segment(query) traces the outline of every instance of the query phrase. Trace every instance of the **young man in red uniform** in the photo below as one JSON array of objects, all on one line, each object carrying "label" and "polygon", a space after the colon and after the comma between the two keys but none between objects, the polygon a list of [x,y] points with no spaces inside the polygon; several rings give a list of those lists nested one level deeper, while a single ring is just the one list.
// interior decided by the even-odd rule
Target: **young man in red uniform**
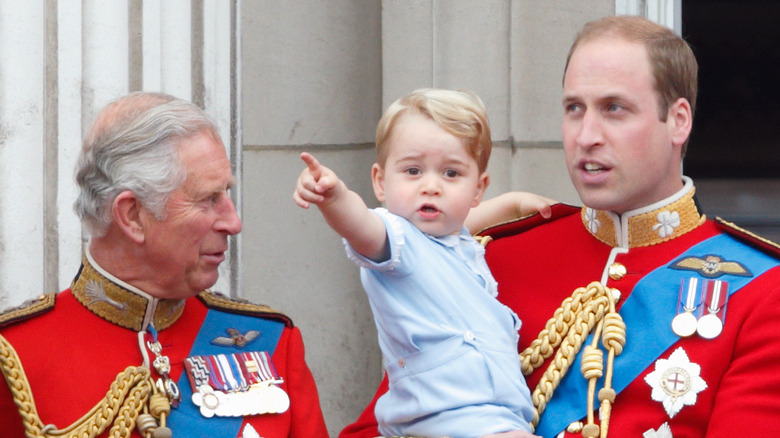
[{"label": "young man in red uniform", "polygon": [[[586,24],[570,50],[563,85],[563,144],[569,172],[585,208],[555,205],[551,220],[535,216],[484,230],[487,262],[499,284],[499,299],[517,312],[523,322],[520,335],[521,357],[539,416],[536,434],[546,437],[596,436],[664,438],[759,436],[773,433],[780,408],[780,343],[775,338],[780,329],[776,303],[780,302],[780,247],[722,221],[705,218],[695,203],[693,182],[681,174],[682,159],[691,129],[697,90],[697,63],[689,46],[670,30],[639,17],[609,17]],[[376,436],[371,404],[355,423],[339,435],[344,438]]]},{"label": "young man in red uniform", "polygon": [[197,106],[164,94],[136,93],[119,99],[103,109],[85,140],[76,176],[81,191],[75,208],[91,235],[81,266],[69,290],[44,296],[0,316],[0,368],[7,384],[0,384],[0,429],[3,437],[41,436],[138,437],[328,437],[314,380],[305,362],[302,336],[289,318],[269,308],[227,299],[206,290],[215,284],[230,236],[239,232],[242,225],[228,192],[233,184],[231,166],[214,122]]}]

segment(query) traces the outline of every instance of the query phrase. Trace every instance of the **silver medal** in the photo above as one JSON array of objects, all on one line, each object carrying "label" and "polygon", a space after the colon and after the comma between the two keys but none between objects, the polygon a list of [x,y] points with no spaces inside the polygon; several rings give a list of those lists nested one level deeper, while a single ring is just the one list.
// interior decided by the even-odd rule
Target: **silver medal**
[{"label": "silver medal", "polygon": [[712,339],[718,336],[722,332],[723,324],[721,320],[716,313],[710,313],[699,319],[696,331],[702,337],[706,339]]}]

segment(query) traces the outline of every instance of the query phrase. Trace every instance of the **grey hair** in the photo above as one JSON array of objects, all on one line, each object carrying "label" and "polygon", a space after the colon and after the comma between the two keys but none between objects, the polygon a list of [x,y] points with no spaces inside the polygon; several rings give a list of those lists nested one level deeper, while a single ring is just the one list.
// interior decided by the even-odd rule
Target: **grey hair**
[{"label": "grey hair", "polygon": [[92,237],[103,237],[112,221],[112,204],[117,195],[125,191],[132,191],[159,221],[165,219],[165,206],[171,193],[183,184],[186,178],[186,171],[180,162],[177,147],[186,143],[180,141],[204,132],[210,133],[216,140],[220,140],[217,125],[203,110],[191,103],[166,94],[142,92],[137,92],[118,99],[105,107],[98,115],[90,131],[85,138],[76,168],[75,178],[79,188],[79,194],[73,208]]}]

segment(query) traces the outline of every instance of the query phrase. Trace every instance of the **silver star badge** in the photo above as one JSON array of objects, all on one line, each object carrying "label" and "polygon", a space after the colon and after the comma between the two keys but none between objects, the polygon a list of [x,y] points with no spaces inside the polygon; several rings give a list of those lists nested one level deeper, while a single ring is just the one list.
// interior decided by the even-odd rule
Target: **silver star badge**
[{"label": "silver star badge", "polygon": [[262,438],[252,425],[247,423],[243,430],[242,437],[243,438]]},{"label": "silver star badge", "polygon": [[669,426],[669,423],[664,423],[657,430],[651,429],[646,432],[642,434],[642,438],[674,438],[672,435],[672,430]]},{"label": "silver star badge", "polygon": [[661,403],[671,419],[685,406],[695,405],[697,399],[697,394],[707,388],[706,382],[700,376],[701,366],[690,361],[685,351],[680,347],[667,359],[659,359],[655,364],[655,370],[646,376],[645,380],[652,388],[651,398]]}]

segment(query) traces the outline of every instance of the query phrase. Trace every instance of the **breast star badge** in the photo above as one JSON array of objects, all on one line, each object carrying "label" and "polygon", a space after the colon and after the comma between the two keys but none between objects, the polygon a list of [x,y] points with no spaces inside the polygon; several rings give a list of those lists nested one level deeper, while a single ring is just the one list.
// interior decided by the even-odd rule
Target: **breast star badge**
[{"label": "breast star badge", "polygon": [[700,376],[701,366],[690,361],[684,349],[680,347],[672,353],[669,359],[659,359],[655,364],[655,370],[646,376],[645,381],[652,387],[651,399],[662,403],[668,415],[671,419],[685,406],[690,406],[695,404],[697,400],[697,394],[707,388],[706,382]]},{"label": "breast star badge", "polygon": [[242,433],[242,437],[240,438],[262,438],[252,425],[247,423],[244,428]]},{"label": "breast star badge", "polygon": [[671,430],[668,423],[663,423],[657,430],[651,429],[643,433],[643,438],[673,438]]}]

